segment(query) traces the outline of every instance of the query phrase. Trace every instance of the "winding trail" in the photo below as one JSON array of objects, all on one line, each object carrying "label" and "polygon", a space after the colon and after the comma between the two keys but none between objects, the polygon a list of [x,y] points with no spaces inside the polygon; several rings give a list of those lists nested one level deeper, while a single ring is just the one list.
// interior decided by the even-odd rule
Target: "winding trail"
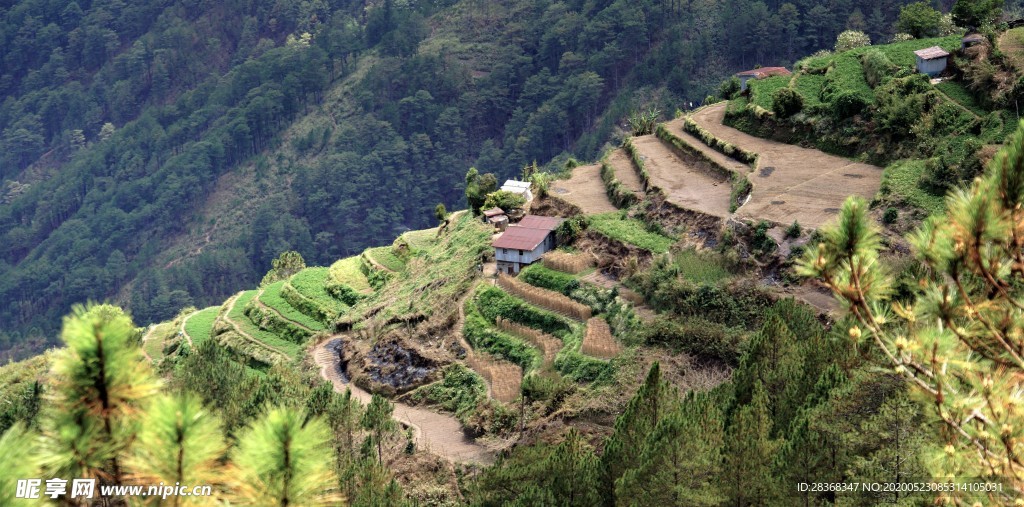
[{"label": "winding trail", "polygon": [[179,329],[179,333],[185,337],[191,349],[195,347],[191,336],[187,333],[186,329],[186,325],[189,319],[195,315],[199,313],[199,311],[191,313],[182,319]]},{"label": "winding trail", "polygon": [[[494,463],[495,456],[492,450],[465,435],[460,422],[454,417],[422,408],[410,406],[399,402],[392,402],[394,406],[393,418],[413,430],[413,437],[417,446],[452,462],[486,464]],[[343,345],[342,339],[336,336],[320,342],[313,350],[313,360],[320,369],[320,376],[331,383],[337,393],[348,389],[352,392],[352,396],[366,405],[371,401],[371,394],[347,381],[340,367],[339,351]]]}]

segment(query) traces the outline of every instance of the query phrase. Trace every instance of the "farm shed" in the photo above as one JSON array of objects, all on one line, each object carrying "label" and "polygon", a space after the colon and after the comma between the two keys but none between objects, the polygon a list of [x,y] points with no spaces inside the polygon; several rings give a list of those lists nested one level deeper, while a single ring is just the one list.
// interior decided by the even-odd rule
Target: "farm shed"
[{"label": "farm shed", "polygon": [[918,72],[931,76],[935,76],[943,72],[947,65],[949,53],[938,46],[931,47],[914,51],[916,58],[916,65]]},{"label": "farm shed", "polygon": [[517,224],[508,226],[502,235],[493,242],[498,272],[516,275],[523,267],[539,260],[544,253],[556,248],[555,230],[564,219],[553,217],[546,217],[531,215],[527,215]]},{"label": "farm shed", "polygon": [[964,49],[985,43],[987,39],[984,35],[977,33],[970,33],[963,37],[962,42],[961,49]]},{"label": "farm shed", "polygon": [[523,196],[527,202],[531,202],[533,198],[531,190],[531,183],[522,181],[512,180],[507,180],[499,190],[508,191]]},{"label": "farm shed", "polygon": [[496,207],[482,211],[482,220],[500,230],[504,230],[508,223],[508,217],[505,212],[505,211],[498,207]]},{"label": "farm shed", "polygon": [[772,76],[782,76],[791,75],[791,72],[787,69],[783,67],[763,67],[738,73],[735,75],[740,81],[741,91],[746,91],[748,81],[752,79],[763,79]]}]

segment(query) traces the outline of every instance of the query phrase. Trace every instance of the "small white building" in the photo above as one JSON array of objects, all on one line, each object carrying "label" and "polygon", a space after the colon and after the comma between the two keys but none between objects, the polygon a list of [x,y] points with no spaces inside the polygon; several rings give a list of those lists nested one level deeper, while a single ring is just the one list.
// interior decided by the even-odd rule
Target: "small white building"
[{"label": "small white building", "polygon": [[930,76],[935,76],[940,74],[946,69],[949,53],[938,46],[931,47],[915,51],[917,71]]},{"label": "small white building", "polygon": [[507,180],[499,190],[511,192],[524,197],[528,203],[532,201],[533,197],[531,190],[531,183],[522,181],[512,180]]},{"label": "small white building", "polygon": [[562,223],[563,219],[555,217],[548,217],[528,215],[517,224],[508,226],[499,238],[491,244],[494,248],[498,272],[510,274],[518,274],[523,267],[541,259],[542,255],[556,247],[555,229]]}]

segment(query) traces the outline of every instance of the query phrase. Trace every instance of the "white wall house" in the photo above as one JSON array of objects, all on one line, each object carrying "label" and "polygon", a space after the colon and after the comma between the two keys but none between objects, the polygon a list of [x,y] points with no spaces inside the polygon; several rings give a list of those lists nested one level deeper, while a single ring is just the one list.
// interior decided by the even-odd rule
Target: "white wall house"
[{"label": "white wall house", "polygon": [[935,76],[941,74],[946,69],[949,53],[938,46],[934,46],[923,49],[914,52],[916,59],[916,67],[918,72],[931,76]]},{"label": "white wall house", "polygon": [[533,197],[531,190],[531,183],[522,181],[512,180],[507,180],[499,190],[508,191],[523,196],[528,203],[532,201]]},{"label": "white wall house", "polygon": [[559,218],[528,215],[517,224],[509,226],[500,237],[493,242],[498,272],[517,275],[522,268],[539,260],[543,254],[555,248],[556,244],[555,230],[563,220]]}]

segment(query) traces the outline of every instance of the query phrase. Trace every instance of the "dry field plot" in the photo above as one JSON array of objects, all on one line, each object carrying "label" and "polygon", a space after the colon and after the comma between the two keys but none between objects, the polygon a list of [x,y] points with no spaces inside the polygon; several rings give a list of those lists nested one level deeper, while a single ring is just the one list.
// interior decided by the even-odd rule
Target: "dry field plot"
[{"label": "dry field plot", "polygon": [[611,152],[608,159],[608,164],[613,168],[616,179],[626,188],[633,191],[638,198],[642,198],[643,194],[643,186],[637,170],[633,165],[628,155],[624,149],[620,148]]},{"label": "dry field plot", "polygon": [[615,341],[613,337],[609,326],[606,321],[598,317],[593,317],[587,321],[586,333],[582,345],[582,353],[591,356],[604,359],[610,359],[615,356],[621,351],[621,347]]},{"label": "dry field plot", "polygon": [[498,317],[496,324],[498,328],[512,335],[523,339],[543,352],[544,366],[547,367],[552,365],[558,352],[561,350],[563,343],[557,338],[553,336],[523,325]]},{"label": "dry field plot", "polygon": [[555,251],[551,251],[543,255],[542,259],[544,267],[550,269],[572,274],[576,274],[586,270],[594,265],[595,260],[590,254],[580,253],[571,253]]},{"label": "dry field plot", "polygon": [[668,201],[681,207],[718,217],[728,217],[731,186],[729,180],[708,173],[692,167],[679,158],[670,148],[653,134],[633,138],[633,144],[639,152],[649,176],[652,185],[663,190]]},{"label": "dry field plot", "polygon": [[505,403],[513,402],[520,394],[522,378],[522,370],[518,365],[508,362],[494,359],[484,354],[474,353],[467,357],[466,361],[470,368],[482,376],[490,386],[492,398]]},{"label": "dry field plot", "polygon": [[586,214],[593,214],[609,212],[617,209],[608,198],[605,188],[600,176],[600,165],[577,166],[573,171],[571,179],[565,180],[559,180],[551,183],[550,190],[554,195],[579,207]]},{"label": "dry field plot", "polygon": [[[758,168],[748,176],[753,186],[751,197],[736,213],[741,216],[787,224],[797,221],[804,226],[816,228],[835,217],[844,200],[851,195],[859,195],[869,200],[876,194],[880,186],[882,172],[881,168],[853,161],[814,150],[754,137],[722,124],[726,102],[699,110],[692,118],[700,125],[722,140],[759,154]],[[678,126],[672,133],[681,132]]]}]

